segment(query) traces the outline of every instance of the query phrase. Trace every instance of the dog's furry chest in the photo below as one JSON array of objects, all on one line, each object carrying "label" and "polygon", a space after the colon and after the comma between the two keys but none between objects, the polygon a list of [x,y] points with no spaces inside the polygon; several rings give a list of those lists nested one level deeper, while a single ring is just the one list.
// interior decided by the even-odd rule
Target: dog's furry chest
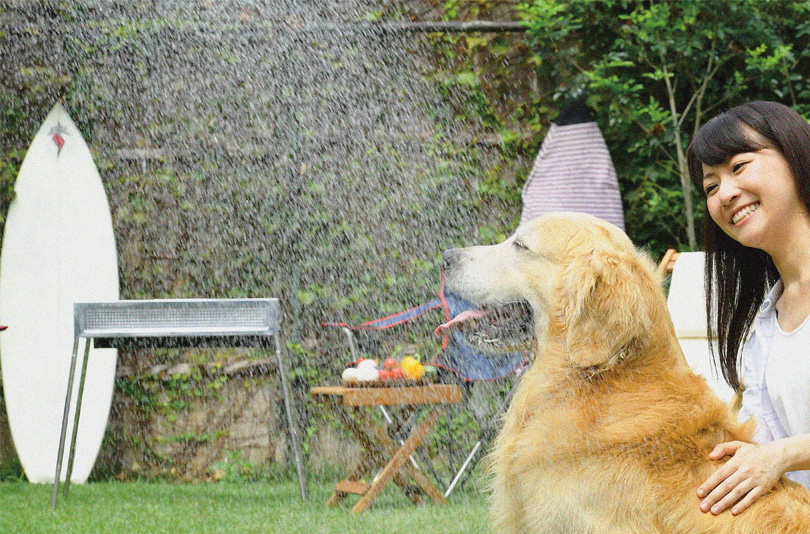
[{"label": "dog's furry chest", "polygon": [[504,429],[498,439],[502,453],[533,457],[535,462],[553,464],[576,462],[593,457],[616,463],[628,462],[658,471],[675,466],[685,469],[700,469],[714,445],[736,434],[738,439],[747,437],[736,421],[730,418],[726,406],[719,401],[699,401],[692,390],[679,384],[677,380],[650,382],[647,388],[638,388],[636,382],[607,381],[588,387],[557,387],[539,373],[533,373],[525,377],[507,414]]}]

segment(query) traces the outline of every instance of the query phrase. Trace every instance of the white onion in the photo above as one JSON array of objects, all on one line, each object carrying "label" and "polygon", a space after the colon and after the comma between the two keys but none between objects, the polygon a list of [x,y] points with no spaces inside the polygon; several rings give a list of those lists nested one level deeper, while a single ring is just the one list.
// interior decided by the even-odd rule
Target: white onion
[{"label": "white onion", "polygon": [[342,376],[342,380],[345,382],[352,383],[357,381],[358,369],[351,367],[344,369]]},{"label": "white onion", "polygon": [[357,368],[357,381],[361,382],[365,382],[376,381],[379,377],[379,373],[377,369],[373,367],[367,367],[363,368]]}]

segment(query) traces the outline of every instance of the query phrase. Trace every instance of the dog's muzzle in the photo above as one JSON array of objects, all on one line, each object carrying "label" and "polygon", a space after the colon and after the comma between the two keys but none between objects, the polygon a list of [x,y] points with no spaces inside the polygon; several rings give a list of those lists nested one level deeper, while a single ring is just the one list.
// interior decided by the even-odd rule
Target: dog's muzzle
[{"label": "dog's muzzle", "polygon": [[448,273],[455,269],[460,261],[462,253],[461,249],[453,248],[455,249],[449,249],[443,252],[442,257],[442,265],[445,273]]}]

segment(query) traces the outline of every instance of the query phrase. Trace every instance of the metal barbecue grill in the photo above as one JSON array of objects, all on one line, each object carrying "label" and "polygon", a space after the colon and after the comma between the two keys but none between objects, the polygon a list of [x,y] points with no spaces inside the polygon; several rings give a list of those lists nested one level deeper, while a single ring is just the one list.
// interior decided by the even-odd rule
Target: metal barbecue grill
[{"label": "metal barbecue grill", "polygon": [[277,299],[197,299],[171,300],[123,301],[95,303],[75,303],[74,308],[74,328],[76,337],[92,338],[95,347],[152,346],[163,346],[167,343],[174,346],[225,346],[222,337],[246,345],[268,345],[279,332],[279,307]]},{"label": "metal barbecue grill", "polygon": [[121,301],[74,304],[74,340],[52,498],[52,506],[56,507],[75,374],[80,341],[84,337],[85,343],[76,402],[71,447],[69,452],[65,486],[65,494],[69,489],[90,345],[97,347],[129,347],[133,346],[166,347],[253,346],[274,347],[283,390],[286,414],[290,431],[302,498],[306,499],[306,476],[303,463],[298,432],[293,422],[293,400],[289,388],[280,340],[280,310],[278,298],[260,299],[177,299]]}]

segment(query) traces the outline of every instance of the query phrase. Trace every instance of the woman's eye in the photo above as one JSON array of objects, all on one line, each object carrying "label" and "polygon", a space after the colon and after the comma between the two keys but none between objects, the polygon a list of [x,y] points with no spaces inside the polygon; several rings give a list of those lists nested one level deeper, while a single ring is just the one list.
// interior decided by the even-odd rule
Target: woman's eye
[{"label": "woman's eye", "polygon": [[733,173],[736,174],[741,170],[747,165],[748,161],[742,161],[744,162],[739,162],[735,163],[732,167]]},{"label": "woman's eye", "polygon": [[716,184],[709,184],[704,187],[704,192],[706,196],[710,196],[718,187],[718,185]]}]

